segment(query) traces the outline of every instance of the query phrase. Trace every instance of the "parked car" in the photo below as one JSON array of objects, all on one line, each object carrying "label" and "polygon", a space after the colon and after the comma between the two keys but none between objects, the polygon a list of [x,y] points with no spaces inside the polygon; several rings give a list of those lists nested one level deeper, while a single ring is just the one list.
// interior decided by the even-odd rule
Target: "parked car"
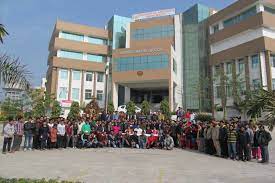
[{"label": "parked car", "polygon": [[[122,105],[120,106],[119,106],[117,110],[118,112],[122,112],[127,113],[126,105]],[[140,108],[136,106],[135,107],[135,111],[136,113],[140,113],[141,112],[141,108]]]}]

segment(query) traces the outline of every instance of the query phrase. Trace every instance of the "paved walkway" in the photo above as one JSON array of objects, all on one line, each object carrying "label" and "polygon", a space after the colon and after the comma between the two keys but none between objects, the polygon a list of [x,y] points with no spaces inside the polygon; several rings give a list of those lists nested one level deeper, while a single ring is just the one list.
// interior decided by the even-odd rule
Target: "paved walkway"
[{"label": "paved walkway", "polygon": [[52,178],[58,178],[62,180],[78,180],[86,182],[125,183],[129,182],[154,183],[224,183],[259,183],[275,183],[275,156],[273,152],[275,152],[275,139],[271,144],[271,163],[267,165],[259,164],[255,162],[242,162],[227,160],[194,152],[178,149],[172,151],[158,150],[120,149],[113,149],[109,148],[99,149],[82,149],[51,150],[45,151],[19,152],[14,154],[0,155],[0,176],[5,177]]}]

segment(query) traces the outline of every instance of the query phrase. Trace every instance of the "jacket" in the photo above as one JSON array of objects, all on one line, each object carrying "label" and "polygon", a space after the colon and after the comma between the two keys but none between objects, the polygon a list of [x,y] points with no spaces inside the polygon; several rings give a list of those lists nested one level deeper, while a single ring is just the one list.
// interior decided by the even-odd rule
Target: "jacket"
[{"label": "jacket", "polygon": [[270,134],[270,133],[264,130],[263,131],[259,131],[258,138],[258,144],[261,146],[267,146],[272,139],[271,135]]},{"label": "jacket", "polygon": [[235,143],[237,140],[237,133],[235,129],[231,130],[228,130],[227,133],[227,142],[230,143]]},{"label": "jacket", "polygon": [[12,125],[8,123],[7,123],[4,128],[4,137],[7,138],[12,138],[15,132],[14,127],[14,125]]},{"label": "jacket", "polygon": [[238,134],[237,139],[239,145],[242,146],[247,146],[245,145],[250,144],[250,138],[248,132],[245,131],[243,132],[240,131]]},{"label": "jacket", "polygon": [[216,126],[212,128],[212,140],[214,141],[218,141],[219,139],[219,133],[220,127],[218,126]]},{"label": "jacket", "polygon": [[228,139],[227,135],[227,131],[228,131],[226,127],[227,126],[224,126],[220,128],[219,131],[219,141],[222,142],[227,142],[227,137]]}]

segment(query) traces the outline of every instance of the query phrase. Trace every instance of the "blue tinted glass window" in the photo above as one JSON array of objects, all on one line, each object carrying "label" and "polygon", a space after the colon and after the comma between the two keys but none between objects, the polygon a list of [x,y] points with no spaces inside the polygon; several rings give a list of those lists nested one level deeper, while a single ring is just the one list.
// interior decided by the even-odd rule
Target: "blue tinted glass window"
[{"label": "blue tinted glass window", "polygon": [[75,100],[79,100],[79,88],[72,88],[72,99]]},{"label": "blue tinted glass window", "polygon": [[259,66],[259,56],[257,55],[255,55],[251,57],[252,63],[252,69],[257,69]]},{"label": "blue tinted glass window", "polygon": [[104,56],[97,55],[87,54],[87,60],[89,61],[98,62],[102,62],[106,61],[106,57]]},{"label": "blue tinted glass window", "polygon": [[93,44],[106,45],[107,44],[107,40],[98,38],[90,37],[88,37],[88,42]]},{"label": "blue tinted glass window", "polygon": [[81,71],[80,73],[80,71],[74,71],[73,70],[72,75],[73,80],[80,80]]},{"label": "blue tinted glass window", "polygon": [[68,78],[68,71],[66,70],[60,70],[60,78],[64,80],[67,80]]},{"label": "blue tinted glass window", "polygon": [[60,37],[64,39],[72,40],[77,41],[84,41],[84,37],[85,36],[76,34],[65,32],[60,32]]},{"label": "blue tinted glass window", "polygon": [[167,25],[165,26],[157,26],[146,29],[136,29],[131,33],[132,39],[137,40],[145,40],[152,39],[165,38],[174,36],[174,26],[172,25]]},{"label": "blue tinted glass window", "polygon": [[59,57],[72,59],[76,59],[83,60],[83,53],[79,52],[75,52],[62,50],[60,51],[59,52]]}]

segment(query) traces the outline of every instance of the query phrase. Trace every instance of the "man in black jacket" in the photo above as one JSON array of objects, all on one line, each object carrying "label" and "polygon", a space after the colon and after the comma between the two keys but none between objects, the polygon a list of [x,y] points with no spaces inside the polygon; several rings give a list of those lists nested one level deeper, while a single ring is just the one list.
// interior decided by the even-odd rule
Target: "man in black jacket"
[{"label": "man in black jacket", "polygon": [[266,131],[264,126],[263,125],[259,127],[259,131],[257,139],[258,141],[258,143],[261,149],[262,161],[259,163],[268,163],[269,161],[269,155],[268,146],[269,142],[273,139],[272,138],[269,132]]},{"label": "man in black jacket", "polygon": [[228,152],[227,137],[227,128],[224,121],[221,121],[220,124],[219,134],[219,138],[221,150],[221,157],[226,158],[228,157]]},{"label": "man in black jacket", "polygon": [[245,127],[243,126],[241,126],[240,130],[237,137],[237,141],[239,145],[239,160],[245,161],[248,160],[247,148],[252,145],[250,143],[250,138],[248,133],[245,131]]}]

